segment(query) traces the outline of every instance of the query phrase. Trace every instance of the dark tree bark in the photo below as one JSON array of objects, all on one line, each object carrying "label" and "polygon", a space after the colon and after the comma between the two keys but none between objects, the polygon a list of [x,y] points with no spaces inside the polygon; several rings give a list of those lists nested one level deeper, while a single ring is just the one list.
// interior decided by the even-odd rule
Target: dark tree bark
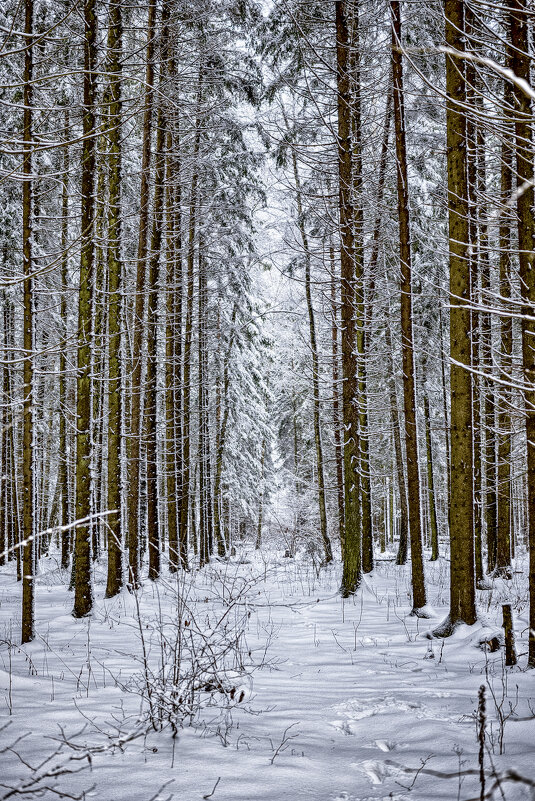
[{"label": "dark tree bark", "polygon": [[165,75],[168,57],[168,36],[169,4],[165,1],[162,10],[162,21],[158,110],[156,120],[156,137],[154,179],[153,213],[149,260],[147,315],[147,361],[145,418],[146,452],[147,510],[148,576],[153,580],[159,577],[161,566],[161,545],[158,496],[157,386],[157,370],[158,358],[157,347],[159,319],[158,315],[160,284],[160,256],[165,209],[165,171],[166,161],[165,148],[167,123],[162,98],[165,87]]},{"label": "dark tree bark", "polygon": [[[76,520],[87,519],[91,512],[91,479],[90,470],[92,450],[91,435],[91,396],[92,390],[91,367],[91,339],[92,289],[94,278],[94,194],[96,155],[96,121],[95,117],[97,46],[97,21],[95,0],[84,0],[84,40],[83,121],[81,223],[81,251],[78,320],[77,386],[76,486]],[[75,601],[73,613],[75,617],[82,617],[92,611],[93,597],[91,582],[91,527],[87,522],[77,526],[76,534],[74,574]]]},{"label": "dark tree bark", "polygon": [[[471,384],[470,305],[469,235],[465,102],[466,92],[463,64],[460,59],[446,55],[448,204],[449,213],[450,317],[451,447],[450,588],[450,615],[434,633],[440,636],[450,635],[458,623],[472,624],[476,621],[474,540],[473,533],[473,469]],[[446,42],[449,47],[459,51],[464,51],[464,3],[459,0],[445,0]]]},{"label": "dark tree bark", "polygon": [[424,410],[426,430],[427,472],[430,535],[431,545],[431,552],[430,561],[437,561],[439,557],[438,527],[437,522],[434,478],[433,455],[431,433],[431,424],[429,404],[429,399],[427,393],[424,393]]},{"label": "dark tree bark", "polygon": [[121,243],[122,238],[121,219],[121,192],[122,170],[121,137],[122,93],[122,15],[121,0],[113,0],[110,4],[108,42],[110,85],[108,148],[109,178],[108,240],[108,325],[109,347],[108,388],[108,421],[107,508],[114,513],[108,516],[108,570],[106,596],[110,598],[119,592],[123,583],[122,556],[123,550],[121,520],[122,479],[121,470],[121,437],[122,415],[121,382],[121,282],[122,266]]},{"label": "dark tree bark", "polygon": [[303,215],[302,194],[300,178],[295,150],[292,150],[292,161],[296,191],[296,200],[298,216],[298,226],[303,247],[305,264],[305,291],[309,325],[309,336],[312,359],[313,415],[314,437],[316,456],[316,467],[318,487],[318,500],[320,520],[320,529],[324,550],[325,564],[332,562],[332,551],[330,539],[328,535],[327,507],[325,485],[323,448],[321,424],[321,410],[319,360],[315,318],[312,297],[311,274],[311,254]]},{"label": "dark tree bark", "polygon": [[[535,304],[535,219],[533,213],[535,195],[533,185],[534,180],[532,114],[531,101],[525,92],[515,84],[513,88],[515,126],[516,169],[518,186],[524,189],[518,193],[517,206],[519,257],[519,272],[522,300],[522,350],[524,377],[526,384],[525,401],[527,447],[527,501],[529,556],[529,593],[530,597],[528,663],[529,668],[535,668],[535,344],[535,323],[533,319],[533,308]],[[526,0],[513,0],[510,4],[510,37],[512,54],[511,61],[512,70],[517,77],[530,83],[530,53],[529,38],[533,12],[528,6]]]},{"label": "dark tree bark", "polygon": [[[487,537],[487,571],[492,573],[510,565],[511,545],[511,435],[512,431],[511,410],[511,389],[505,384],[501,385],[498,416],[498,493],[497,530]],[[511,296],[511,280],[513,269],[511,250],[512,219],[510,211],[506,206],[512,195],[513,160],[514,148],[508,138],[504,138],[501,151],[501,199],[502,207],[500,219],[499,237],[500,255],[499,259],[500,293],[503,300],[505,313],[501,320],[501,350],[500,379],[505,382],[510,381],[512,370],[513,342],[513,328],[510,308],[508,301]],[[512,101],[512,87],[507,82],[504,87],[504,107],[511,109]],[[513,137],[511,129],[508,133]]]},{"label": "dark tree bark", "polygon": [[350,32],[349,3],[345,0],[335,2],[336,18],[337,92],[338,122],[338,151],[341,284],[341,316],[342,332],[341,341],[343,386],[342,413],[344,432],[344,485],[345,499],[343,557],[342,595],[346,597],[356,592],[361,580],[361,556],[360,485],[359,464],[360,460],[358,390],[357,380],[358,368],[356,355],[357,349],[357,334],[355,316],[355,245],[353,228],[355,217],[352,196],[353,175],[351,137],[351,108],[349,62]]},{"label": "dark tree bark", "polygon": [[139,539],[140,519],[140,470],[143,354],[145,298],[149,222],[151,142],[153,118],[154,51],[156,16],[156,4],[151,2],[148,9],[144,116],[140,198],[140,207],[135,302],[133,325],[133,349],[132,356],[130,414],[130,427],[128,439],[128,535],[129,557],[129,583],[134,588],[138,586],[140,565],[140,543]]},{"label": "dark tree bark", "polygon": [[401,13],[399,0],[391,0],[394,121],[396,146],[398,210],[401,278],[401,320],[405,437],[407,464],[408,506],[412,573],[413,613],[419,616],[425,616],[426,597],[421,528],[421,505],[416,408],[416,396],[412,310],[412,282],[409,195],[405,127],[403,83],[403,67],[401,47]]},{"label": "dark tree bark", "polygon": [[[61,291],[60,312],[62,324],[63,344],[60,350],[59,365],[59,394],[60,410],[59,433],[59,451],[60,459],[58,480],[61,494],[61,511],[60,518],[62,527],[70,523],[69,494],[69,443],[67,421],[68,392],[67,377],[67,294],[69,281],[68,274],[68,249],[69,179],[70,159],[69,146],[65,145],[63,154],[62,213],[61,242],[62,253],[61,262]],[[68,529],[61,532],[61,565],[63,569],[67,570],[69,566],[71,547],[71,533]],[[69,111],[65,110],[65,135],[68,136],[70,125],[70,118]]]},{"label": "dark tree bark", "polygon": [[33,22],[34,13],[33,0],[25,0],[25,45],[23,98],[24,102],[23,125],[24,140],[22,201],[23,205],[23,327],[23,449],[23,501],[22,505],[23,517],[22,610],[22,643],[29,643],[35,636],[35,619],[34,612],[35,596],[34,577],[36,569],[36,553],[34,511],[34,450],[33,446],[34,358],[33,274],[34,269],[32,247],[33,236],[33,184],[32,180],[33,124],[33,93],[32,89],[33,71]]}]

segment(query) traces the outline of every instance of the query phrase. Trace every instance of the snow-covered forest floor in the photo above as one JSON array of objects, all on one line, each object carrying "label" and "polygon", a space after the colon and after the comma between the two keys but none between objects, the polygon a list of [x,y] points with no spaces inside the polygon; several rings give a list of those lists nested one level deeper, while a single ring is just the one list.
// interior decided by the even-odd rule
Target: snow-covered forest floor
[{"label": "snow-covered forest floor", "polygon": [[[127,592],[106,601],[103,567],[95,567],[96,605],[91,617],[77,621],[71,617],[72,595],[65,589],[66,578],[51,557],[44,563],[37,590],[37,639],[19,648],[20,588],[8,567],[0,572],[0,799],[76,797],[106,801],[145,801],[165,799],[231,801],[267,800],[352,801],[367,799],[478,799],[480,795],[476,715],[479,687],[485,684],[487,709],[485,756],[488,791],[495,782],[491,774],[514,768],[527,779],[534,780],[535,686],[525,666],[527,589],[520,574],[478,595],[482,622],[442,642],[425,637],[433,622],[409,618],[409,569],[396,567],[392,561],[380,561],[355,598],[343,601],[338,593],[339,567],[320,568],[309,554],[283,559],[283,551],[258,553],[245,549],[229,562],[214,562],[202,571],[145,584],[135,597]],[[478,643],[500,625],[503,601],[513,603],[520,667],[504,669],[502,649],[489,654]],[[430,600],[439,619],[446,614],[448,594],[447,561],[426,565]],[[532,797],[529,786],[505,780],[492,796],[509,801]]]}]

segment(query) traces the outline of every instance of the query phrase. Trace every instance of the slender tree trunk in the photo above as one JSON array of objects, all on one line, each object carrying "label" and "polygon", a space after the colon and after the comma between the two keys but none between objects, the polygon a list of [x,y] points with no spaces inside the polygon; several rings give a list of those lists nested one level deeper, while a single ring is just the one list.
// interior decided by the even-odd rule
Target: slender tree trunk
[{"label": "slender tree trunk", "polygon": [[314,311],[312,298],[311,277],[311,257],[308,239],[303,215],[302,194],[300,178],[295,150],[292,150],[292,157],[293,168],[296,191],[296,198],[298,217],[298,225],[304,252],[305,268],[305,289],[309,326],[309,336],[312,361],[313,409],[314,440],[315,442],[318,491],[318,500],[320,520],[320,531],[323,544],[325,561],[326,565],[332,561],[332,548],[328,533],[327,508],[325,486],[323,449],[321,425],[321,408],[319,366],[319,362]]},{"label": "slender tree trunk", "polygon": [[[511,389],[506,385],[501,385],[500,392],[498,423],[498,497],[497,529],[493,537],[487,536],[487,546],[488,550],[487,569],[489,573],[501,572],[501,562],[505,566],[510,565],[511,539]],[[511,311],[508,301],[511,296],[511,278],[513,269],[511,251],[512,220],[507,205],[512,195],[513,157],[513,148],[510,141],[503,139],[501,155],[501,199],[502,207],[500,219],[499,238],[500,255],[499,260],[500,282],[500,294],[505,307],[505,314],[501,319],[501,357],[500,372],[502,381],[510,381],[512,372],[513,334]],[[504,107],[510,109],[512,104],[512,87],[506,82],[504,89]]]},{"label": "slender tree trunk", "polygon": [[397,566],[406,564],[408,553],[409,517],[406,487],[400,427],[400,418],[397,399],[394,364],[394,356],[389,323],[384,330],[387,349],[391,356],[391,377],[389,383],[389,393],[390,409],[397,479],[400,502],[400,530],[399,543],[396,561]]},{"label": "slender tree trunk", "polygon": [[134,589],[139,584],[140,554],[139,532],[140,528],[140,473],[141,427],[144,313],[149,221],[151,144],[153,115],[154,49],[156,14],[156,2],[151,2],[148,9],[145,88],[145,107],[143,125],[143,139],[138,246],[135,303],[133,326],[133,355],[130,410],[130,428],[128,440],[128,532],[129,558],[129,582]]},{"label": "slender tree trunk", "polygon": [[358,445],[359,457],[361,532],[361,566],[363,574],[371,572],[374,564],[373,549],[373,535],[371,505],[371,484],[369,450],[367,374],[366,360],[367,340],[365,325],[366,313],[364,262],[364,220],[362,200],[363,192],[361,101],[360,26],[360,8],[358,0],[351,0],[350,21],[350,38],[349,59],[350,81],[350,109],[352,201],[355,265],[355,302],[357,365],[358,370],[357,393],[359,425]]},{"label": "slender tree trunk", "polygon": [[[65,526],[70,522],[69,505],[69,443],[67,429],[67,360],[66,356],[67,340],[67,294],[69,282],[68,271],[68,248],[69,178],[70,161],[69,146],[65,145],[63,153],[62,215],[61,244],[62,249],[61,264],[61,291],[60,312],[62,324],[63,344],[60,351],[59,368],[59,394],[60,410],[59,433],[59,456],[60,460],[58,480],[61,493],[61,525]],[[69,565],[71,545],[71,533],[68,529],[61,532],[61,565],[64,570],[68,569]],[[69,120],[69,111],[65,110],[65,134],[67,138],[70,127]]]},{"label": "slender tree trunk", "polygon": [[[0,407],[0,485],[0,567],[6,563],[9,551],[9,544],[7,524],[8,519],[7,496],[8,470],[8,405],[9,401],[6,391],[6,381],[8,369],[9,354],[7,344],[7,332],[4,327],[2,339],[2,363],[0,369],[2,393]],[[1,318],[5,320],[5,292],[1,291],[0,296],[2,303]],[[3,257],[3,267],[6,268],[6,248],[4,248]]]},{"label": "slender tree trunk", "polygon": [[106,596],[110,598],[119,592],[123,584],[122,561],[121,498],[121,436],[122,414],[121,391],[121,242],[122,238],[121,221],[121,186],[122,174],[121,141],[122,91],[121,83],[122,39],[122,17],[121,0],[111,0],[108,38],[109,70],[111,77],[109,91],[110,98],[108,142],[109,152],[109,200],[108,223],[108,325],[109,347],[108,402],[108,424],[107,503],[108,511],[114,511],[107,519],[108,553],[108,570]]},{"label": "slender tree trunk", "polygon": [[[535,323],[532,319],[535,302],[535,223],[533,212],[535,197],[533,182],[534,178],[531,101],[522,89],[515,85],[513,89],[516,145],[516,167],[518,186],[524,189],[518,193],[517,204],[519,256],[519,272],[522,300],[522,350],[524,377],[527,387],[525,392],[527,451],[527,499],[529,554],[529,593],[530,601],[528,666],[535,669],[535,344]],[[514,0],[509,4],[510,14],[511,67],[515,75],[530,84],[530,51],[529,38],[533,12],[525,0]]]},{"label": "slender tree trunk", "polygon": [[445,341],[443,318],[443,308],[441,303],[439,307],[440,351],[441,379],[442,397],[444,424],[444,439],[446,462],[446,516],[448,533],[450,528],[451,508],[451,450],[450,427],[450,418],[448,412],[448,397],[446,371],[446,364]]},{"label": "slender tree trunk", "polygon": [[266,441],[264,438],[262,445],[261,472],[260,498],[255,546],[255,550],[259,550],[261,546],[262,536],[263,516],[265,497],[265,468],[266,446]]},{"label": "slender tree trunk", "polygon": [[340,381],[338,304],[335,271],[335,264],[334,249],[331,244],[330,253],[331,275],[331,302],[332,324],[331,330],[332,352],[333,412],[334,445],[335,453],[338,520],[338,528],[341,544],[344,540],[344,494],[343,471],[343,455],[340,412],[340,392],[339,387]]},{"label": "slender tree trunk", "polygon": [[[165,396],[166,422],[166,468],[167,518],[169,553],[169,568],[171,572],[177,572],[180,562],[178,527],[178,513],[181,494],[182,456],[182,390],[181,386],[182,288],[182,238],[180,164],[175,154],[179,151],[179,141],[177,129],[174,130],[170,121],[167,130],[167,230],[166,319],[166,392]],[[173,77],[176,73],[172,55],[169,60],[169,76]]]},{"label": "slender tree trunk", "polygon": [[[92,289],[94,278],[94,190],[95,168],[95,107],[96,93],[97,21],[95,0],[84,0],[84,36],[83,127],[81,221],[81,252],[78,321],[77,388],[76,483],[76,520],[88,518],[91,512],[91,476],[90,469],[92,453],[91,434],[91,331]],[[75,617],[82,617],[91,611],[93,603],[91,580],[91,527],[87,522],[76,528],[75,563],[75,596],[73,613]]]},{"label": "slender tree trunk", "polygon": [[227,546],[221,524],[221,508],[222,504],[221,491],[221,486],[228,420],[230,408],[228,395],[229,391],[229,377],[230,363],[234,339],[234,327],[236,319],[237,307],[235,306],[233,312],[231,322],[232,328],[227,352],[225,355],[223,369],[223,391],[221,400],[223,407],[223,414],[217,440],[217,448],[215,472],[214,495],[214,528],[218,551],[218,556],[224,556],[227,550]]},{"label": "slender tree trunk", "polygon": [[190,456],[191,426],[191,357],[193,326],[194,288],[194,271],[198,183],[199,179],[197,164],[201,138],[201,127],[200,110],[202,99],[202,73],[200,71],[197,104],[198,112],[192,158],[193,169],[190,193],[187,256],[186,320],[185,325],[183,363],[183,479],[180,514],[179,542],[181,563],[183,567],[187,568],[188,523],[190,500],[190,477],[191,471]]},{"label": "slender tree trunk", "polygon": [[34,538],[34,491],[33,436],[34,370],[33,366],[34,350],[33,285],[32,273],[33,269],[32,241],[34,236],[33,227],[32,179],[33,97],[32,87],[33,73],[33,19],[34,13],[33,0],[25,0],[25,46],[23,98],[24,102],[23,127],[24,139],[23,172],[23,272],[24,276],[23,289],[23,345],[24,351],[23,364],[23,536],[22,595],[22,643],[30,642],[35,636],[35,617],[34,612],[35,596],[34,577],[36,570],[36,544]]},{"label": "slender tree trunk", "polygon": [[[153,216],[149,265],[147,325],[147,356],[146,401],[145,413],[146,417],[147,495],[147,531],[149,566],[148,577],[153,580],[159,577],[161,566],[161,550],[158,499],[158,451],[157,428],[157,367],[158,361],[157,342],[159,315],[160,267],[160,252],[162,244],[162,232],[164,220],[165,178],[165,164],[166,120],[161,97],[159,98],[156,127],[155,180],[153,204]],[[161,58],[159,88],[162,97],[165,87],[164,77],[167,65],[169,2],[164,2],[162,11]]]},{"label": "slender tree trunk", "polygon": [[[446,59],[446,102],[449,227],[450,300],[451,408],[451,494],[452,512],[450,522],[450,612],[448,618],[434,633],[443,636],[450,635],[458,623],[472,624],[476,621],[474,544],[473,533],[473,464],[472,441],[471,378],[469,369],[471,361],[470,336],[470,290],[467,169],[465,104],[466,92],[463,65],[460,60],[448,55]],[[449,48],[464,51],[464,3],[460,0],[445,0],[446,41]]]},{"label": "slender tree trunk", "polygon": [[401,286],[401,318],[405,435],[407,466],[408,504],[412,573],[413,613],[423,617],[427,615],[423,610],[426,605],[426,596],[423,560],[421,521],[421,508],[416,401],[412,309],[412,283],[409,198],[407,159],[405,135],[403,80],[403,68],[401,46],[401,13],[399,0],[391,0],[392,28],[392,40],[394,120],[396,144],[398,208],[400,247]]},{"label": "slender tree trunk", "polygon": [[21,530],[18,471],[16,455],[17,435],[17,426],[13,401],[13,367],[9,362],[14,362],[14,320],[13,307],[10,301],[6,298],[4,308],[4,328],[6,345],[8,353],[8,366],[4,374],[4,395],[7,400],[8,406],[6,438],[6,463],[7,467],[6,496],[6,507],[8,518],[7,523],[8,561],[16,560],[17,581],[22,580],[21,548],[20,550]]},{"label": "slender tree trunk", "polygon": [[335,4],[336,17],[337,93],[340,241],[341,281],[341,316],[342,332],[341,341],[343,386],[342,413],[345,436],[344,443],[344,487],[345,499],[343,557],[342,596],[347,597],[356,591],[361,581],[361,549],[359,448],[359,410],[357,400],[357,343],[355,313],[355,245],[353,227],[355,217],[352,198],[353,173],[352,166],[350,77],[349,73],[350,25],[347,0],[338,0]]},{"label": "slender tree trunk", "polygon": [[[209,561],[214,548],[213,537],[214,533],[213,524],[213,513],[214,505],[213,501],[210,444],[211,445],[208,393],[209,371],[207,325],[208,295],[206,271],[206,265],[204,257],[204,243],[199,241],[199,272],[198,279],[199,283],[198,300],[198,373],[199,377],[198,394],[198,418],[199,482],[200,520],[200,533],[201,541],[200,562],[201,566]],[[224,546],[219,549],[225,551]]]},{"label": "slender tree trunk", "polygon": [[431,536],[431,554],[430,561],[436,561],[439,557],[438,528],[437,521],[434,480],[433,456],[431,433],[431,424],[429,404],[429,399],[427,393],[424,393],[424,410],[426,429],[427,470],[427,478],[429,506],[429,520]]},{"label": "slender tree trunk", "polygon": [[[91,476],[92,511],[104,511],[103,497],[105,488],[106,465],[104,464],[105,386],[104,378],[106,370],[106,310],[107,282],[106,203],[109,193],[108,189],[110,180],[108,152],[111,96],[109,85],[103,92],[101,107],[101,121],[95,156],[96,163],[95,232],[95,268],[94,285],[92,293],[92,334],[91,373],[93,377],[91,400],[91,429],[92,453]],[[94,562],[99,558],[101,536],[103,532],[103,521],[98,518],[91,522],[92,558]]]},{"label": "slender tree trunk", "polygon": [[[470,114],[465,120],[466,141],[468,224],[469,245],[468,256],[470,273],[471,325],[471,364],[473,371],[471,375],[472,399],[473,501],[474,554],[476,586],[483,582],[482,549],[482,525],[484,517],[484,502],[482,460],[484,456],[483,451],[483,428],[482,411],[483,383],[479,374],[481,350],[481,314],[477,307],[480,302],[480,256],[477,205],[477,187],[478,175],[476,135],[476,123]],[[467,61],[462,66],[465,72],[466,105],[473,107],[477,105],[476,94],[476,70],[473,62]],[[474,26],[475,19],[470,5],[466,4],[464,12],[465,16],[466,45],[467,49],[473,50]]]}]

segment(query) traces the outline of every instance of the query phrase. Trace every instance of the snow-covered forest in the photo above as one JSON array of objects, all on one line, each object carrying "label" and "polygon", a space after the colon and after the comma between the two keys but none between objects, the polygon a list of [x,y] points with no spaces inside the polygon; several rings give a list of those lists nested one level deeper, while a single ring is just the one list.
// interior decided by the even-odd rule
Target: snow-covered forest
[{"label": "snow-covered forest", "polygon": [[2,0],[0,24],[0,798],[120,801],[322,801],[418,800],[511,801],[535,797],[535,6],[528,0],[294,0]]}]

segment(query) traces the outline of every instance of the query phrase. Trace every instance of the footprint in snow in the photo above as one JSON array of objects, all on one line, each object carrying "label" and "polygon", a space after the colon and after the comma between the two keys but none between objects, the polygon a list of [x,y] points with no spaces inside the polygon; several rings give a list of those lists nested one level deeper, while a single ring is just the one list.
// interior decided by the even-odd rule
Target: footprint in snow
[{"label": "footprint in snow", "polygon": [[387,778],[398,775],[399,769],[393,766],[388,765],[380,761],[374,760],[368,760],[354,765],[363,772],[374,785],[382,784]]},{"label": "footprint in snow", "polygon": [[378,748],[384,752],[390,752],[396,749],[397,745],[396,743],[391,741],[385,740],[375,740],[375,744]]},{"label": "footprint in snow", "polygon": [[451,715],[445,714],[438,710],[433,710],[416,701],[403,701],[392,696],[386,696],[382,698],[373,698],[363,702],[356,699],[351,699],[333,707],[336,712],[344,717],[345,721],[335,721],[330,724],[347,734],[355,734],[354,730],[358,721],[367,718],[384,713],[408,712],[413,714],[418,719],[430,719],[448,721],[453,719]]}]

